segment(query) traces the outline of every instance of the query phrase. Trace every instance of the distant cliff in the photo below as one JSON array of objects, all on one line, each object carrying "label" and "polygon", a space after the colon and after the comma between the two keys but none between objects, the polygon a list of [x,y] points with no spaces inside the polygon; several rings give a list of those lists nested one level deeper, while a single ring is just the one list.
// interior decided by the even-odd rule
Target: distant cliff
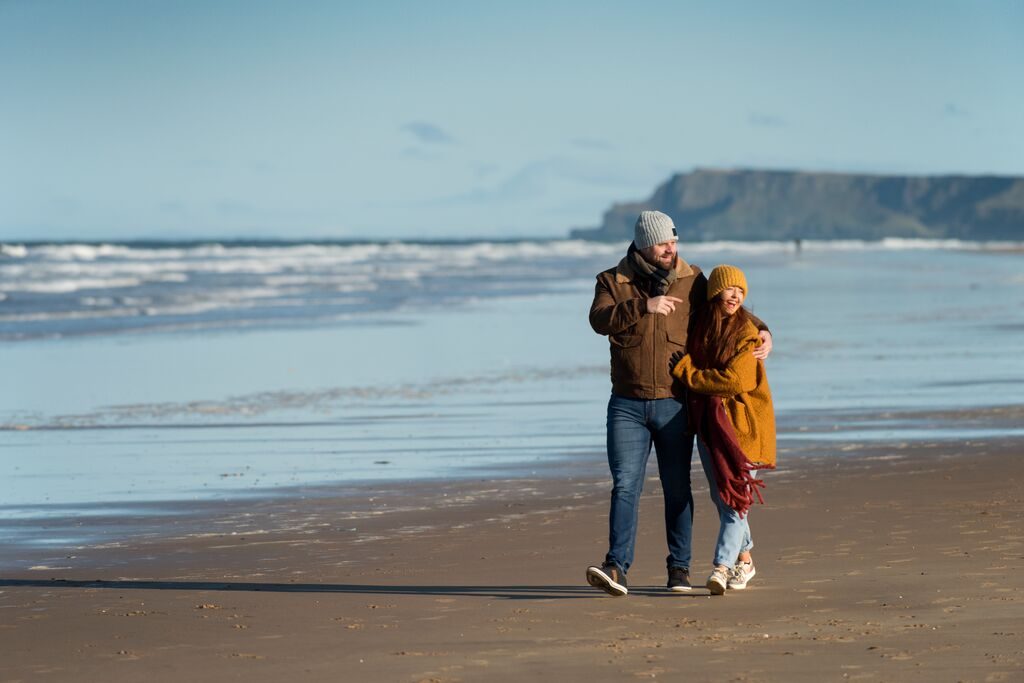
[{"label": "distant cliff", "polygon": [[978,176],[884,176],[783,171],[697,169],[690,173],[673,175],[645,201],[615,204],[605,213],[600,227],[572,230],[571,237],[609,241],[631,239],[635,220],[640,210],[655,209],[669,214],[674,220],[682,240],[878,239],[886,237],[955,238],[970,240],[1024,240],[1024,177]]}]

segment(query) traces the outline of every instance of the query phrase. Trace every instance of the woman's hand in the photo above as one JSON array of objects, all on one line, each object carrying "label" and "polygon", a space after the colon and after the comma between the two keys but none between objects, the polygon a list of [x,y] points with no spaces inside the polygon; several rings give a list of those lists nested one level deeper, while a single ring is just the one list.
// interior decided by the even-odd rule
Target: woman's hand
[{"label": "woman's hand", "polygon": [[754,357],[759,360],[765,360],[772,350],[773,346],[772,335],[768,330],[761,330],[759,333],[762,343],[753,350]]},{"label": "woman's hand", "polygon": [[682,371],[677,373],[677,369],[682,363],[686,355],[683,351],[678,351],[672,355],[669,362],[669,370],[672,375],[677,378],[681,378]]}]

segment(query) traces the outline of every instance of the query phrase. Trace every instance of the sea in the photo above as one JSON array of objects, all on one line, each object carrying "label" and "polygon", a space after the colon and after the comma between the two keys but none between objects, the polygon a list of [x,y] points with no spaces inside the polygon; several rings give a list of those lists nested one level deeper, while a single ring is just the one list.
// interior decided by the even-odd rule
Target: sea
[{"label": "sea", "polygon": [[[628,244],[568,240],[466,241],[440,242],[248,242],[6,243],[0,250],[0,548],[88,543],[94,533],[83,519],[114,518],[152,509],[184,511],[199,502],[276,496],[391,482],[557,476],[584,467],[600,472],[605,459],[604,411],[610,390],[607,340],[591,331],[587,319],[597,273],[618,263]],[[1017,421],[985,418],[1024,403],[1024,244],[889,239],[881,241],[717,242],[680,245],[680,256],[706,270],[724,262],[744,268],[751,289],[746,305],[772,329],[775,348],[767,363],[779,424],[780,460],[826,445],[838,457],[853,444],[993,438],[1024,435]]]}]

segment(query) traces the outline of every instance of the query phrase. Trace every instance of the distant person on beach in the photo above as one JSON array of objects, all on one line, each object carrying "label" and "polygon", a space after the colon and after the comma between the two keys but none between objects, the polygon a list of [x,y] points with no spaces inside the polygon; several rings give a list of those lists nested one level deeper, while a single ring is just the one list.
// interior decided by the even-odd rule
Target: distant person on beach
[{"label": "distant person on beach", "polygon": [[683,382],[688,390],[687,410],[712,498],[719,512],[720,525],[711,573],[705,584],[712,594],[723,595],[727,589],[744,589],[756,573],[751,554],[753,544],[748,520],[754,494],[761,498],[758,488],[764,485],[756,476],[759,469],[774,469],[776,460],[776,435],[773,405],[764,365],[751,351],[763,345],[754,319],[742,305],[749,290],[744,273],[734,266],[722,265],[715,268],[708,279],[706,300],[694,310],[687,352],[674,366],[672,374]]},{"label": "distant person on beach", "polygon": [[[700,269],[677,257],[677,232],[670,216],[657,211],[642,211],[635,225],[634,239],[622,261],[615,267],[598,274],[595,295],[588,319],[595,332],[610,337],[612,393],[607,408],[607,456],[613,482],[609,520],[609,549],[602,564],[586,569],[587,583],[616,597],[628,594],[626,575],[633,561],[640,499],[652,443],[655,447],[665,507],[669,591],[690,591],[689,575],[693,510],[690,471],[694,435],[688,424],[684,386],[672,378],[670,360],[685,351],[692,307],[705,301],[707,280]],[[761,323],[763,342],[754,353],[758,359],[766,358],[772,347],[771,336]]]}]

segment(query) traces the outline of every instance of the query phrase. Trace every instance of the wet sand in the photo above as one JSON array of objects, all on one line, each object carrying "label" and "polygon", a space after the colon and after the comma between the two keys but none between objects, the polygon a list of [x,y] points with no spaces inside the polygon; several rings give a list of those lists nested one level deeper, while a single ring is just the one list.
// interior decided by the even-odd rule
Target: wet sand
[{"label": "wet sand", "polygon": [[[166,535],[67,552],[62,561],[0,573],[0,681],[81,680],[127,681],[236,680],[466,681],[686,679],[692,681],[1024,681],[1024,530],[1024,439],[997,440],[885,445],[802,445],[818,455],[782,455],[780,470],[767,476],[766,504],[751,513],[758,575],[746,590],[712,598],[702,586],[685,595],[665,592],[660,494],[653,466],[641,510],[641,531],[627,598],[610,598],[584,584],[584,568],[604,556],[609,484],[598,455],[575,474],[499,481],[468,481],[368,489],[361,498],[315,495],[204,508],[205,533],[183,533],[169,522]],[[717,524],[698,470],[694,575],[701,582],[706,576]]]}]

